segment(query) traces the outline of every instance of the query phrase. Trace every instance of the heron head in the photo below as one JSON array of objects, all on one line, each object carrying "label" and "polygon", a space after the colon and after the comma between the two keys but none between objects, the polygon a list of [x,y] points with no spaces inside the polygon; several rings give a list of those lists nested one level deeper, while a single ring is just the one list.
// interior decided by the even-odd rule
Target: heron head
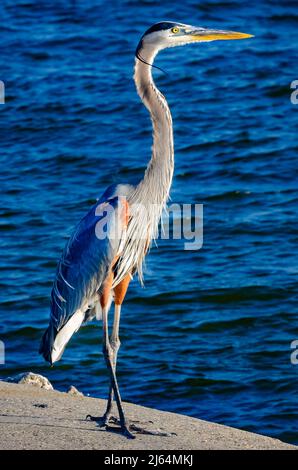
[{"label": "heron head", "polygon": [[142,47],[148,47],[157,50],[161,50],[170,47],[180,46],[196,42],[206,42],[218,40],[243,39],[252,37],[252,35],[233,31],[218,30],[193,26],[165,21],[154,24],[143,35],[139,44],[138,49]]}]

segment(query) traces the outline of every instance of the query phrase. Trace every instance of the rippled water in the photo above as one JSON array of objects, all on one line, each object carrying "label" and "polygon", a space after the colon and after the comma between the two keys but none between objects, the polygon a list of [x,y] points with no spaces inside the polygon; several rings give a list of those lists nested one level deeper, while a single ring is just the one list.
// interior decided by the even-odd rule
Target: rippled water
[{"label": "rippled water", "polygon": [[209,0],[177,2],[129,1],[57,1],[3,0],[1,11],[1,77],[6,86],[6,105],[0,105],[1,179],[0,229],[1,233],[1,339],[6,345],[6,364],[0,366],[1,377],[23,371],[32,370],[47,375],[56,388],[63,390],[71,384],[94,396],[106,396],[107,378],[101,353],[99,326],[93,323],[81,329],[68,346],[62,360],[51,370],[37,354],[39,339],[47,323],[50,290],[57,260],[73,226],[111,182],[135,183],[141,177],[150,154],[151,138],[150,122],[136,94],[132,78],[133,54],[141,33],[152,23],[166,18],[198,25],[238,30],[254,34],[254,40],[210,43],[165,51],[156,60],[169,74],[154,73],[157,84],[166,95],[172,110],[175,131],[176,167],[171,197],[174,203],[204,203],[204,246],[199,252],[185,252],[176,240],[160,241],[148,256],[145,289],[135,281],[131,285],[123,311],[121,330],[122,346],[119,357],[119,379],[124,399],[145,405],[178,412],[278,437],[284,440],[298,443],[297,381],[298,367],[290,363],[290,342],[298,338],[297,307],[297,143],[298,107],[290,103],[290,83],[296,79],[298,12],[296,2],[261,1],[253,2]]}]

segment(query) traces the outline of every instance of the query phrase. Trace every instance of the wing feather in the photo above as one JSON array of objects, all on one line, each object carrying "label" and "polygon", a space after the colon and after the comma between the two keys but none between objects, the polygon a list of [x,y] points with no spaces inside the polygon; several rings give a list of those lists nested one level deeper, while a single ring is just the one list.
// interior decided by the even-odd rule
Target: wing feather
[{"label": "wing feather", "polygon": [[62,329],[77,311],[85,312],[92,304],[94,297],[98,295],[110,269],[125,235],[125,228],[122,215],[123,207],[122,195],[131,189],[127,186],[114,185],[109,187],[99,200],[78,224],[66,245],[57,267],[54,283],[51,294],[51,306],[50,323],[48,329],[45,333],[42,341],[40,351],[50,363],[53,344],[58,332]]}]

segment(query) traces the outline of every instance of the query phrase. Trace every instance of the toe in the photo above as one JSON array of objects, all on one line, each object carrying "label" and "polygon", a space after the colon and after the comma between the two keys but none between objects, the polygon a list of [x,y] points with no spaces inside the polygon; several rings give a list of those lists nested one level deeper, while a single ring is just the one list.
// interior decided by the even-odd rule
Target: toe
[{"label": "toe", "polygon": [[101,427],[106,427],[108,423],[109,419],[108,417],[104,416],[96,417],[98,416],[87,415],[86,418],[86,420],[95,422]]},{"label": "toe", "polygon": [[88,420],[92,421],[96,421],[100,418],[96,417],[92,416],[93,415],[88,414],[85,419]]},{"label": "toe", "polygon": [[126,426],[125,426],[123,427],[122,428],[122,433],[126,438],[130,439],[134,439],[137,437],[135,436],[130,432]]}]

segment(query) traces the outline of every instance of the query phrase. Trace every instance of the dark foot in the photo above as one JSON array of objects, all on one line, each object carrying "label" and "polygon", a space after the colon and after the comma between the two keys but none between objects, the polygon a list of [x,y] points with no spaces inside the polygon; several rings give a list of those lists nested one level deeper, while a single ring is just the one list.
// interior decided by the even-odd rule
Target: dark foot
[{"label": "dark foot", "polygon": [[[126,437],[130,439],[135,439],[135,437],[129,430],[127,425],[121,425],[119,420],[116,417],[108,415],[105,415],[98,417],[90,415],[86,415],[86,420],[94,421],[100,426],[98,427],[104,428],[108,431],[114,432],[121,433]],[[109,426],[109,422],[120,426],[120,429],[119,427],[115,427]]]},{"label": "dark foot", "polygon": [[[133,435],[129,430],[127,425],[125,425],[121,427],[121,432],[126,438],[130,439],[134,439],[137,437]],[[130,425],[129,427],[131,428]]]},{"label": "dark foot", "polygon": [[107,427],[110,420],[114,422],[115,422],[116,418],[107,414],[103,414],[105,415],[98,417],[90,415],[88,415],[86,416],[86,420],[94,421],[101,427]]},{"label": "dark foot", "polygon": [[[120,432],[126,437],[130,439],[135,439],[135,436],[129,431],[130,425],[125,424],[121,424],[120,420],[116,418],[113,416],[110,417],[110,422],[120,426]],[[115,430],[115,428],[112,429]]]}]

